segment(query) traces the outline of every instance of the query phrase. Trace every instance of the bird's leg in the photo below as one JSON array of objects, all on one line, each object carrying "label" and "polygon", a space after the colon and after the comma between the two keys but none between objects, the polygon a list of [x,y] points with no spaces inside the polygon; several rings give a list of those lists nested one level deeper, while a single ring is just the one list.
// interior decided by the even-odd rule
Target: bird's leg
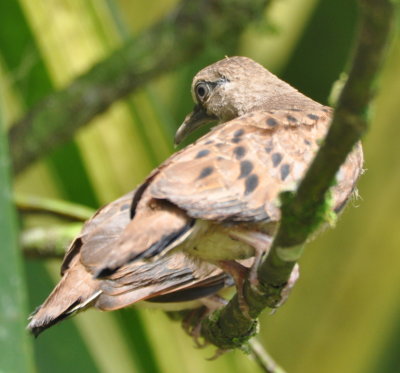
[{"label": "bird's leg", "polygon": [[247,303],[244,297],[243,288],[244,282],[248,276],[249,272],[248,268],[233,260],[222,260],[218,262],[218,266],[227,273],[232,276],[236,286],[238,296],[238,300],[239,306],[243,314],[250,319],[248,307]]},{"label": "bird's leg", "polygon": [[246,267],[233,260],[223,260],[218,262],[219,267],[232,276],[235,282],[237,290],[239,307],[244,315],[250,319],[249,308],[245,299],[243,289],[244,282],[247,277],[252,287],[258,285],[257,270],[262,257],[268,252],[271,245],[272,239],[271,237],[261,232],[240,230],[236,230],[229,233],[229,236],[234,239],[242,242],[254,248],[255,252],[255,257],[250,270]]},{"label": "bird's leg", "polygon": [[250,273],[248,278],[250,283],[254,287],[258,285],[257,271],[260,263],[264,255],[268,254],[272,241],[272,237],[264,233],[255,231],[241,231],[237,230],[229,233],[230,237],[238,240],[249,245],[254,248],[255,252],[254,261],[251,267]]}]

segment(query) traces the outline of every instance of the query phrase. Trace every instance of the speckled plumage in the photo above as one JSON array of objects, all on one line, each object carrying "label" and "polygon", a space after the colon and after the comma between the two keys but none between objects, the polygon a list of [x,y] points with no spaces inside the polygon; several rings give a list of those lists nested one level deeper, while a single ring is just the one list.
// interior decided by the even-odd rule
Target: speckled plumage
[{"label": "speckled plumage", "polygon": [[[121,308],[140,300],[167,294],[178,294],[183,289],[195,292],[202,287],[211,293],[225,284],[226,275],[214,265],[222,261],[248,258],[263,250],[267,250],[280,219],[279,195],[282,191],[295,189],[306,171],[328,129],[332,110],[306,97],[250,59],[243,57],[233,57],[224,59],[200,71],[193,79],[192,94],[196,104],[194,111],[188,115],[176,135],[175,142],[180,142],[186,135],[205,123],[216,120],[221,123],[200,139],[172,156],[155,170],[136,191],[111,204],[86,224],[80,237],[75,240],[64,260],[62,280],[56,289],[31,320],[30,328],[39,330],[77,309],[91,305],[103,309]],[[362,151],[359,143],[338,172],[336,185],[332,188],[333,206],[337,212],[342,208],[354,189],[362,168]],[[192,298],[201,298],[199,293]]]}]

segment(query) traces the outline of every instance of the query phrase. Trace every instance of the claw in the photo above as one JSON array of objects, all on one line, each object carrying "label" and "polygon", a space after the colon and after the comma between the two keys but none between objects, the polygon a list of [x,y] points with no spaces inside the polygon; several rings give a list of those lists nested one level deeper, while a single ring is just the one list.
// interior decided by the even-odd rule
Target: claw
[{"label": "claw", "polygon": [[283,289],[281,293],[281,299],[277,305],[276,306],[276,307],[280,307],[281,305],[285,303],[290,293],[298,279],[300,275],[299,267],[300,266],[296,263],[292,271],[288,281],[286,285]]},{"label": "claw", "polygon": [[204,306],[191,311],[188,314],[182,321],[182,326],[184,330],[188,335],[192,337],[197,348],[203,348],[210,344],[207,340],[201,341],[199,340],[203,338],[201,334],[201,330],[202,322],[209,314],[213,312],[227,303],[225,299],[217,295],[214,295],[201,299],[201,301],[204,305]]},{"label": "claw", "polygon": [[201,322],[208,313],[207,307],[201,307],[196,309],[189,312],[187,316],[183,319],[182,323],[182,327],[187,334],[193,338],[196,348],[200,348],[204,347],[204,343],[201,343],[199,340],[201,336]]},{"label": "claw", "polygon": [[209,358],[206,358],[206,360],[211,361],[217,360],[216,359],[224,354],[230,350],[218,348],[214,354],[214,355]]}]

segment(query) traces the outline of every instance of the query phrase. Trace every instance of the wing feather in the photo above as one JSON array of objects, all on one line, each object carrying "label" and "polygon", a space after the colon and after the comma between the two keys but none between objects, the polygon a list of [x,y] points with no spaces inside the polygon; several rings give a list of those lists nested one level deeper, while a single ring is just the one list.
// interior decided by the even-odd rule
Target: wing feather
[{"label": "wing feather", "polygon": [[326,133],[330,117],[323,111],[312,111],[307,115],[302,112],[280,110],[273,112],[256,112],[233,120],[218,127],[189,147],[169,160],[168,164],[161,168],[150,184],[147,192],[154,198],[168,200],[182,209],[193,218],[222,221],[252,221],[279,220],[279,205],[278,196],[281,191],[294,189],[309,165],[318,147],[318,143]]}]

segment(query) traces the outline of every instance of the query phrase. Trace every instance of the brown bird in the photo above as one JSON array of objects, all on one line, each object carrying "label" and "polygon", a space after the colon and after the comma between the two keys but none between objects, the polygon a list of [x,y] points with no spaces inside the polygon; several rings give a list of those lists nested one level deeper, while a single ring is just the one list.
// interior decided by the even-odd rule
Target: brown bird
[{"label": "brown bird", "polygon": [[[200,139],[172,156],[151,173],[136,190],[100,210],[86,225],[67,253],[62,268],[62,279],[50,296],[32,317],[28,327],[36,333],[77,311],[90,306],[108,310],[124,307],[144,299],[156,298],[174,301],[197,299],[215,292],[228,284],[229,279],[220,268],[238,277],[234,261],[254,256],[258,258],[268,250],[280,219],[279,195],[282,191],[294,190],[305,173],[329,127],[332,110],[308,98],[252,60],[243,56],[224,59],[200,71],[193,79],[192,92],[196,105],[177,132],[174,142],[178,143],[198,127],[215,120],[221,123]],[[351,195],[362,169],[363,159],[361,145],[358,144],[337,174],[337,183],[332,189],[333,209],[339,213]]]}]

